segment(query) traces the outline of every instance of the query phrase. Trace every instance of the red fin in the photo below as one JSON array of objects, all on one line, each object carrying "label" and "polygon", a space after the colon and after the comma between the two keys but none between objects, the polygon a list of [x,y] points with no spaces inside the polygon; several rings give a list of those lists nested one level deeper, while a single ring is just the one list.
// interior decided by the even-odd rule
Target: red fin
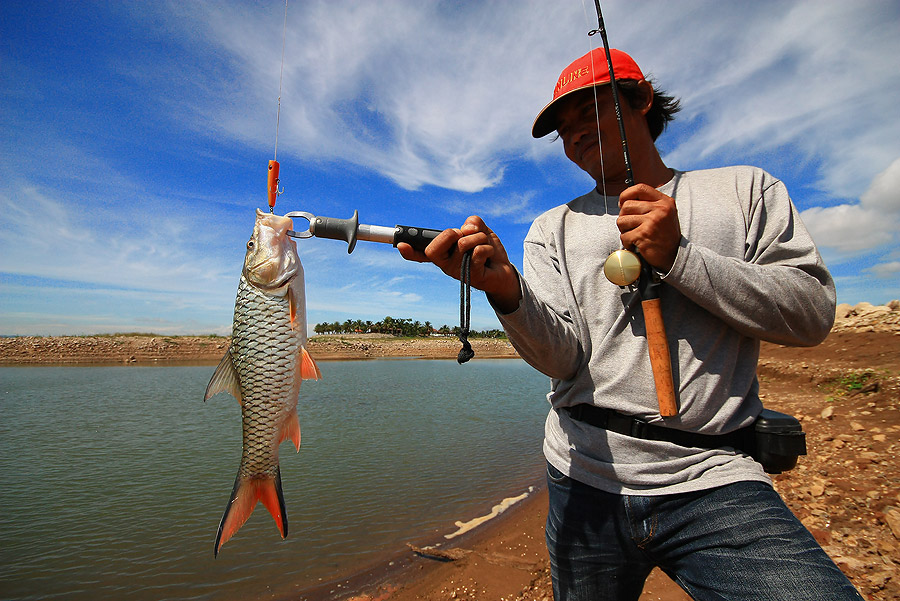
[{"label": "red fin", "polygon": [[260,487],[259,498],[272,516],[283,540],[288,534],[288,525],[286,511],[284,502],[279,469],[274,480],[259,480],[264,485]]},{"label": "red fin", "polygon": [[298,414],[296,409],[288,416],[282,427],[282,435],[279,444],[285,440],[291,440],[294,444],[295,448],[299,453],[301,441],[301,434]]},{"label": "red fin", "polygon": [[218,529],[213,553],[216,557],[219,550],[243,525],[251,515],[258,501],[262,501],[273,517],[283,539],[287,536],[288,524],[280,477],[280,469],[273,478],[242,479],[236,478],[230,501],[227,505]]},{"label": "red fin", "polygon": [[301,347],[300,356],[300,368],[301,378],[305,380],[307,379],[318,380],[321,376],[321,372],[313,359],[306,349],[305,347]]}]

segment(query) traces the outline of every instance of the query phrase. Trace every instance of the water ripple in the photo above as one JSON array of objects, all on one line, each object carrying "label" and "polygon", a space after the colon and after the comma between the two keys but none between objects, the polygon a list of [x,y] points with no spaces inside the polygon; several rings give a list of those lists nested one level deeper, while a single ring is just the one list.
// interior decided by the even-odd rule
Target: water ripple
[{"label": "water ripple", "polygon": [[375,560],[386,550],[401,549],[405,541],[451,532],[454,520],[478,516],[503,497],[516,494],[541,471],[540,443],[546,408],[546,379],[518,361],[475,361],[460,367],[453,361],[385,361],[324,363],[322,381],[303,383],[299,406],[303,443],[299,457],[288,444],[281,447],[282,475],[291,535],[282,542],[270,516],[260,505],[246,524],[213,561],[213,539],[240,460],[240,408],[235,400],[223,394],[203,403],[202,395],[214,367],[0,368],[0,504],[0,576],[3,599],[255,599],[276,591],[293,591]]}]

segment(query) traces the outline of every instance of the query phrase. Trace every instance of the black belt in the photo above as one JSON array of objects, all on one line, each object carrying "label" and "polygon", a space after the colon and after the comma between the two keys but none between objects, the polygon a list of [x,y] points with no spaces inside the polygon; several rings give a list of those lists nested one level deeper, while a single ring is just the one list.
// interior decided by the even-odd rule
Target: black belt
[{"label": "black belt", "polygon": [[670,442],[685,447],[711,448],[732,447],[751,455],[754,445],[754,427],[751,425],[726,434],[713,435],[684,431],[649,423],[634,417],[624,415],[612,410],[586,404],[579,404],[571,407],[564,407],[559,410],[568,414],[572,419],[616,433],[641,439]]}]

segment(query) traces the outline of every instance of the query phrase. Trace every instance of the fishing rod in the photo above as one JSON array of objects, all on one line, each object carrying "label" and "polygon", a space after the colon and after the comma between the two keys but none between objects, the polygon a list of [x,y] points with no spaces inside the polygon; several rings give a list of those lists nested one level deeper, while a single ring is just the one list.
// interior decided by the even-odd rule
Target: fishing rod
[{"label": "fishing rod", "polygon": [[[659,289],[662,285],[655,270],[636,253],[621,248],[610,255],[604,265],[604,272],[608,280],[619,286],[629,286],[637,280],[637,290],[640,297],[646,330],[649,356],[655,384],[660,415],[666,417],[674,416],[678,413],[669,347],[662,315]],[[622,146],[626,171],[626,188],[635,184],[627,143],[624,123],[606,30],[599,0],[594,0],[598,21],[598,28],[588,33],[591,37],[599,32],[606,56],[614,105]]]}]

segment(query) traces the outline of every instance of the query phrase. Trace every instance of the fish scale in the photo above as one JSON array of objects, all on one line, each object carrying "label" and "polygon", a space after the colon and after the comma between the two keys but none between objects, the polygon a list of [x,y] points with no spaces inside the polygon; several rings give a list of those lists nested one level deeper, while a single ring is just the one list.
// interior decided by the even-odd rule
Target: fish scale
[{"label": "fish scale", "polygon": [[[275,438],[281,421],[287,417],[296,405],[297,399],[294,383],[300,341],[291,328],[287,297],[270,296],[256,290],[242,276],[239,284],[230,352],[235,363],[240,380],[243,399],[242,420],[243,452],[239,472],[241,477],[251,478],[263,476],[272,477],[278,468],[278,442]],[[261,322],[266,327],[257,327]]]}]

